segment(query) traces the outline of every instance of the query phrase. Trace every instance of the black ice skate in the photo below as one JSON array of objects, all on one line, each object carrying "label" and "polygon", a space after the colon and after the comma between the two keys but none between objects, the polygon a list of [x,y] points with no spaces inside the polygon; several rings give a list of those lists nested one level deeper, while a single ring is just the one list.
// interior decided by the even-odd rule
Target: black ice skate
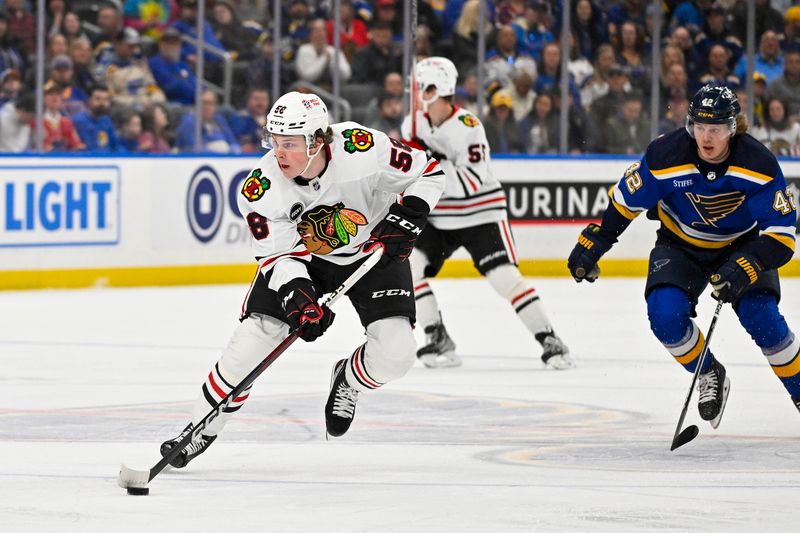
[{"label": "black ice skate", "polygon": [[426,344],[417,351],[417,356],[427,368],[437,368],[456,367],[461,365],[462,361],[455,353],[455,345],[445,329],[440,317],[439,321],[432,325],[425,327],[426,340]]},{"label": "black ice skate", "polygon": [[709,371],[705,373],[700,373],[698,382],[699,400],[698,407],[701,418],[710,422],[711,426],[716,429],[720,423],[724,411],[730,388],[730,381],[726,374],[724,366],[715,359],[712,359]]},{"label": "black ice skate", "polygon": [[[202,434],[190,443],[170,461],[170,465],[176,468],[183,468],[196,457],[201,454],[216,440],[217,436],[204,436]],[[164,442],[160,448],[160,452],[163,458],[169,454],[173,447],[185,437],[193,428],[191,422],[177,437]]]},{"label": "black ice skate", "polygon": [[325,409],[327,435],[337,437],[344,435],[348,430],[353,420],[359,393],[356,389],[350,387],[346,380],[345,373],[345,365],[349,359],[342,359],[334,365],[331,378],[331,387],[328,400]]},{"label": "black ice skate", "polygon": [[574,368],[574,363],[570,357],[568,348],[552,329],[535,334],[535,338],[542,346],[543,350],[541,358],[545,366],[558,370],[562,370]]}]

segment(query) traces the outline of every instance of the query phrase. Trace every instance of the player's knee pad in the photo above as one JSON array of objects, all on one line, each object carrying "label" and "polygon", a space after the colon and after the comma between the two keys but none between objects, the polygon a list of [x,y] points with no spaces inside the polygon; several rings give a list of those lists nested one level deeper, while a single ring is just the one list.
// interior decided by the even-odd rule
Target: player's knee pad
[{"label": "player's knee pad", "polygon": [[275,318],[266,315],[250,314],[235,330],[227,346],[219,360],[218,365],[220,376],[229,383],[236,385],[263,359],[283,340],[287,337],[289,332],[288,327],[285,323]]},{"label": "player's knee pad", "polygon": [[393,317],[372,322],[367,328],[367,340],[365,344],[357,349],[351,358],[347,370],[347,378],[350,385],[360,389],[374,389],[390,381],[401,377],[407,373],[413,365],[416,358],[416,345],[411,325],[408,319],[404,317]]},{"label": "player's knee pad", "polygon": [[759,347],[763,349],[777,346],[787,338],[790,332],[787,323],[779,311],[776,297],[772,293],[760,292],[744,294],[739,301],[736,310],[740,323],[750,335]]},{"label": "player's knee pad", "polygon": [[426,255],[419,249],[414,249],[409,259],[412,273],[412,278],[415,285],[420,281],[425,279],[425,268],[430,264]]},{"label": "player's knee pad", "polygon": [[691,302],[687,293],[681,289],[671,286],[660,286],[653,289],[647,297],[646,302],[651,329],[659,341],[666,345],[673,345],[681,341],[686,335],[691,325]]}]

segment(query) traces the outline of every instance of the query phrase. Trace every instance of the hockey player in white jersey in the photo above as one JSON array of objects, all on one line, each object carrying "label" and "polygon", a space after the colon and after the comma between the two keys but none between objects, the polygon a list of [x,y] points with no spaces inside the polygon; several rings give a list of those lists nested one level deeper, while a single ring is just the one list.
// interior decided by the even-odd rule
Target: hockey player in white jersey
[{"label": "hockey player in white jersey", "polygon": [[[366,341],[334,365],[330,393],[325,409],[327,434],[341,437],[351,426],[359,393],[374,389],[405,374],[414,365],[416,345],[411,329],[415,319],[412,278],[408,258],[432,206],[436,205],[444,186],[444,175],[438,163],[421,151],[353,122],[329,125],[326,107],[317,95],[289,92],[277,100],[267,116],[264,147],[271,148],[243,183],[237,202],[251,233],[253,250],[259,266],[241,309],[241,322],[221,356],[208,375],[193,409],[193,420],[181,435],[162,444],[163,456],[291,332],[299,328],[305,342],[316,340],[333,323],[334,313],[317,301],[325,293],[333,290],[362,264],[372,246],[384,246],[382,261],[355,284],[347,293],[366,331]],[[182,468],[211,444],[234,411],[240,409],[250,393],[249,388],[237,398],[171,464]]]},{"label": "hockey player in white jersey", "polygon": [[429,223],[416,243],[411,259],[418,319],[426,335],[426,344],[416,353],[426,367],[449,367],[461,365],[461,360],[455,352],[455,345],[445,329],[437,301],[428,280],[438,274],[446,259],[462,246],[469,252],[476,268],[499,294],[510,302],[519,318],[543,348],[541,358],[546,366],[557,369],[568,369],[574,366],[566,346],[556,334],[542,307],[537,291],[524,280],[517,266],[517,256],[508,220],[506,194],[490,169],[490,151],[483,126],[475,115],[452,104],[458,73],[452,62],[444,57],[429,57],[416,64],[415,75],[419,109],[403,121],[402,134],[409,144],[425,150],[439,162],[446,175],[445,193],[429,215]]}]

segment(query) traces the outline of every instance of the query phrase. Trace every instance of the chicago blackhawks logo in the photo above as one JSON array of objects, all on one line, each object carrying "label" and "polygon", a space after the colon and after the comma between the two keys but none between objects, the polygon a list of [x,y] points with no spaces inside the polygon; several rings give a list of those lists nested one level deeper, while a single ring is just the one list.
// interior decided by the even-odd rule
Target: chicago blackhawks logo
[{"label": "chicago blackhawks logo", "polygon": [[469,127],[474,127],[478,125],[478,119],[474,116],[470,114],[465,114],[458,117],[460,121]]},{"label": "chicago blackhawks logo", "polygon": [[338,203],[333,206],[319,206],[303,214],[302,219],[297,226],[297,230],[306,248],[312,253],[322,255],[330,253],[335,249],[349,244],[351,237],[355,237],[359,226],[368,224],[367,220],[360,212],[344,207],[343,203]]},{"label": "chicago blackhawks logo", "polygon": [[686,195],[702,220],[692,222],[692,226],[708,226],[717,227],[716,222],[733,212],[744,202],[745,198],[744,194],[737,191],[711,196],[705,196],[687,192]]},{"label": "chicago blackhawks logo", "polygon": [[270,187],[271,183],[267,177],[263,176],[260,168],[256,168],[244,182],[241,192],[246,199],[251,202],[259,200]]},{"label": "chicago blackhawks logo", "polygon": [[363,152],[369,150],[374,145],[374,141],[372,133],[363,129],[357,128],[344,130],[342,133],[343,137],[346,139],[344,147],[346,152],[351,153],[355,153],[356,151]]}]

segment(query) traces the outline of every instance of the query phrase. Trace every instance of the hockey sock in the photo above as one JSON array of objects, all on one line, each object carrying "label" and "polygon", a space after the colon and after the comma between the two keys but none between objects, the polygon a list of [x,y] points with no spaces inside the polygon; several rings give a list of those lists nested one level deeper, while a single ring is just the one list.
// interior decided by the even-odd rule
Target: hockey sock
[{"label": "hockey sock", "polygon": [[534,335],[546,331],[552,331],[552,326],[545,313],[536,290],[527,283],[515,265],[506,264],[494,268],[486,274],[486,278],[497,293],[509,301],[520,319],[528,330]]},{"label": "hockey sock", "polygon": [[437,299],[424,274],[425,267],[429,264],[427,257],[420,250],[415,250],[410,257],[413,278],[415,302],[416,306],[417,322],[422,329],[437,323],[441,320],[440,312]]},{"label": "hockey sock", "polygon": [[[678,288],[670,286],[663,286],[654,288],[647,297],[648,316],[653,333],[675,359],[679,363],[689,372],[694,372],[705,341],[704,336],[690,316],[691,310],[691,304],[687,293]],[[707,372],[713,359],[710,350],[705,359],[701,372]]]},{"label": "hockey sock", "polygon": [[367,327],[367,341],[356,349],[352,355],[348,358],[345,370],[345,375],[349,386],[361,392],[365,392],[379,387],[388,382],[401,377],[409,371],[416,360],[416,344],[410,322],[406,317],[391,317],[372,322]]},{"label": "hockey sock", "polygon": [[[202,386],[202,391],[195,403],[193,410],[193,422],[197,423],[208,413],[209,408],[213,408],[228,395],[235,386],[223,378],[220,369],[219,361],[211,370]],[[203,433],[207,435],[216,435],[224,426],[233,413],[240,409],[249,396],[251,387],[247,387],[243,393],[235,398],[222,412],[218,417],[211,422]]]}]

